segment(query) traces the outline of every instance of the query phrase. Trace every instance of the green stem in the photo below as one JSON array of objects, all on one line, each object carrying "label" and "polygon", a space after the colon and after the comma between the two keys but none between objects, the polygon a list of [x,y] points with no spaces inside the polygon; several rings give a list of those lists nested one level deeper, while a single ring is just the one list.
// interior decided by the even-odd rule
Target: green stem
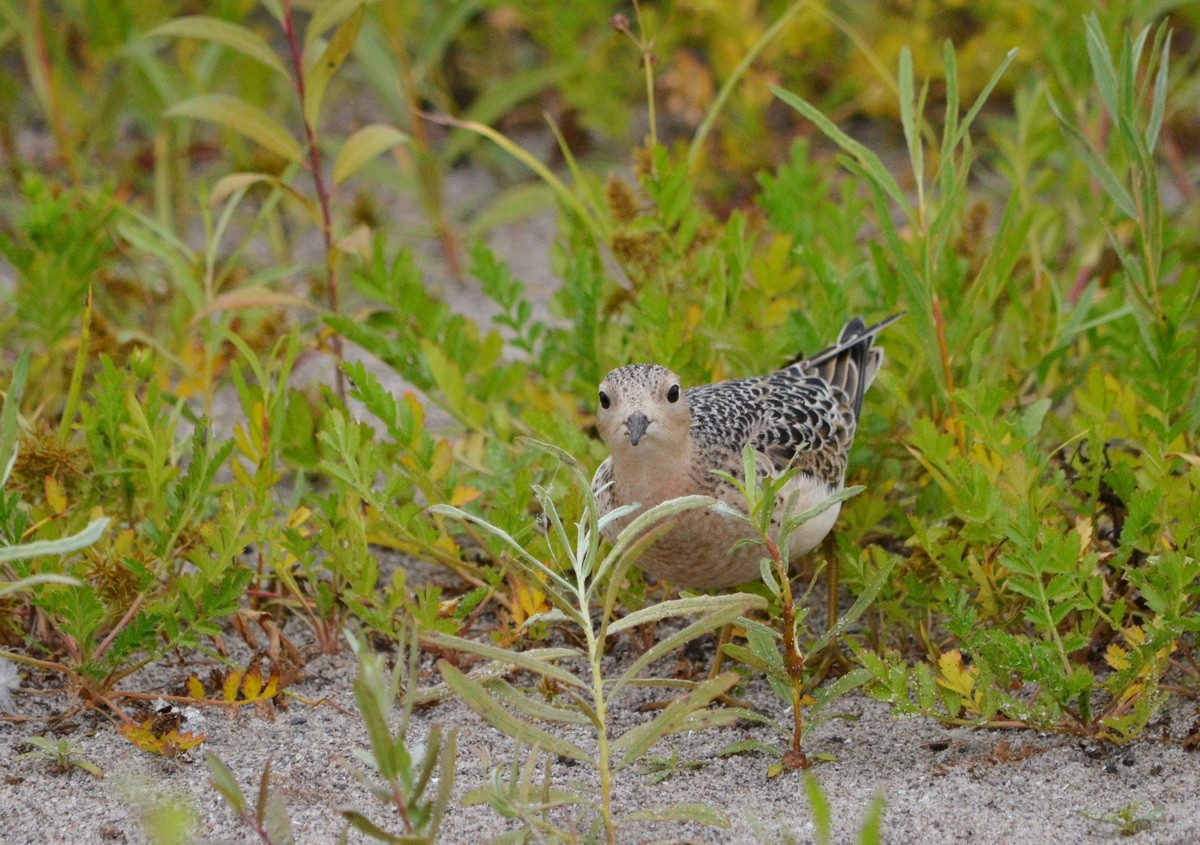
[{"label": "green stem", "polygon": [[[614,845],[617,841],[611,806],[612,778],[607,733],[606,706],[603,675],[601,665],[605,632],[603,627],[598,637],[589,623],[585,629],[592,672],[593,692],[593,700],[596,718],[598,750],[598,769],[600,780],[601,801],[600,807],[607,845]],[[581,601],[580,606],[584,619],[589,619],[587,601]]]},{"label": "green stem", "polygon": [[790,751],[784,758],[784,763],[790,768],[808,768],[809,763],[802,749],[803,725],[802,702],[804,691],[804,658],[797,646],[795,636],[795,606],[788,565],[775,542],[768,535],[766,547],[776,571],[782,593],[783,628],[781,632],[784,652],[784,664],[790,679],[793,719],[793,734]]}]

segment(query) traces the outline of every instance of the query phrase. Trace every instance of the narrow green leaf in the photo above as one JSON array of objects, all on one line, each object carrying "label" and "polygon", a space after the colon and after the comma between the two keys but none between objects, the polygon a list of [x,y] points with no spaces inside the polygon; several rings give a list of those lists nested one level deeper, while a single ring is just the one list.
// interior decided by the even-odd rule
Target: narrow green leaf
[{"label": "narrow green leaf", "polygon": [[602,579],[610,566],[627,554],[643,532],[656,526],[664,520],[685,511],[713,505],[716,500],[711,497],[698,495],[691,495],[668,500],[646,510],[631,522],[619,535],[610,552],[595,572],[597,580]]},{"label": "narrow green leaf", "polygon": [[317,125],[326,90],[330,80],[343,63],[351,51],[362,24],[366,10],[360,5],[355,11],[339,24],[332,37],[320,55],[311,60],[303,70],[305,85],[304,117],[310,127]]},{"label": "narrow green leaf", "polygon": [[1167,92],[1169,63],[1171,40],[1171,32],[1168,31],[1162,47],[1158,70],[1155,79],[1150,116],[1145,131],[1145,143],[1149,152],[1153,153],[1158,140],[1164,116]]},{"label": "narrow green leaf", "polygon": [[1111,54],[1097,15],[1093,12],[1085,19],[1087,51],[1095,80],[1105,106],[1114,122],[1119,118],[1118,93],[1118,83]]},{"label": "narrow green leaf", "polygon": [[429,831],[429,838],[430,842],[436,842],[438,830],[448,808],[454,786],[458,728],[454,727],[450,731],[441,750],[438,781],[438,790],[431,809],[431,821]]},{"label": "narrow green leaf", "polygon": [[441,659],[437,665],[445,681],[464,703],[499,731],[519,742],[537,746],[548,753],[557,754],[582,762],[592,762],[592,755],[578,746],[512,715],[482,687],[466,676],[447,661]]},{"label": "narrow green leaf", "polygon": [[773,677],[783,682],[789,682],[790,678],[787,672],[780,663],[773,662],[740,645],[728,643],[722,648],[726,655],[765,675]]},{"label": "narrow green leaf", "polygon": [[980,92],[955,133],[953,147],[957,148],[962,141],[980,111],[993,90],[1017,55],[1017,47],[1008,51],[1004,60],[994,72],[988,82]]},{"label": "narrow green leaf", "polygon": [[743,56],[737,65],[723,83],[720,90],[705,113],[689,146],[687,162],[689,170],[695,166],[704,147],[708,135],[726,101],[742,77],[753,63],[761,51],[777,36],[796,13],[807,4],[807,0],[795,0],[759,38]]},{"label": "narrow green leaf", "polygon": [[615,634],[632,627],[678,616],[701,614],[723,609],[732,605],[743,607],[742,594],[697,596],[666,601],[640,609],[610,624],[607,629],[609,634]]},{"label": "narrow green leaf", "polygon": [[712,805],[696,803],[679,803],[670,805],[639,810],[621,817],[620,824],[631,822],[695,822],[703,825],[727,829],[732,825],[726,814]]},{"label": "narrow green leaf", "polygon": [[145,37],[171,37],[194,38],[220,44],[259,62],[286,79],[290,73],[280,58],[261,35],[243,26],[222,19],[209,16],[185,16],[168,21],[147,33]]},{"label": "narrow green leaf", "polygon": [[3,409],[0,413],[0,489],[6,484],[16,457],[16,441],[20,404],[26,384],[31,354],[28,348],[20,353],[14,369],[12,378],[7,388]]},{"label": "narrow green leaf", "polygon": [[486,682],[486,686],[502,704],[508,705],[528,717],[543,721],[577,725],[594,725],[594,719],[577,707],[562,707],[545,701],[540,692],[534,691],[536,698],[526,694],[499,677]]},{"label": "narrow green leaf", "polygon": [[244,815],[248,809],[248,805],[239,785],[229,769],[214,753],[208,753],[207,758],[208,766],[214,787],[227,801],[237,815]]},{"label": "narrow green leaf", "polygon": [[901,119],[903,132],[906,140],[910,163],[918,190],[918,206],[920,207],[925,175],[923,156],[923,146],[917,121],[919,115],[916,110],[916,102],[913,75],[912,52],[905,44],[901,49],[899,59],[899,76]]},{"label": "narrow green leaf", "polygon": [[359,170],[365,163],[379,154],[396,146],[409,142],[409,136],[395,127],[384,124],[370,124],[359,129],[346,139],[338,153],[332,168],[332,179],[334,184],[340,184]]},{"label": "narrow green leaf", "polygon": [[613,683],[609,692],[609,699],[613,698],[627,684],[633,681],[641,671],[654,662],[682,645],[732,622],[750,608],[760,609],[766,606],[766,601],[762,597],[741,593],[735,595],[742,599],[742,604],[732,604],[722,609],[705,616],[665,639],[661,640],[645,652]]},{"label": "narrow green leaf", "polygon": [[885,800],[882,794],[877,794],[872,800],[863,821],[858,838],[859,845],[878,845],[882,840],[882,823],[885,806]]},{"label": "narrow green leaf", "polygon": [[261,773],[255,809],[255,819],[259,828],[263,827],[267,811],[268,800],[270,792],[269,787],[270,783],[271,759],[269,756]]},{"label": "narrow green leaf", "polygon": [[686,720],[692,713],[705,707],[740,681],[740,676],[735,672],[730,671],[702,682],[686,695],[675,699],[652,720],[629,730],[611,743],[611,752],[623,754],[621,760],[614,766],[614,770],[620,770],[637,760],[665,735],[685,729]]},{"label": "narrow green leaf", "polygon": [[831,839],[832,831],[832,813],[830,804],[814,775],[810,772],[805,775],[805,790],[815,829],[815,840],[822,845],[827,845]]},{"label": "narrow green leaf", "polygon": [[13,582],[0,582],[0,597],[24,591],[29,591],[32,587],[42,584],[57,584],[76,587],[82,586],[82,582],[75,578],[68,576],[50,573],[43,573],[26,577]]},{"label": "narrow green leaf", "polygon": [[325,0],[318,4],[306,28],[304,42],[306,51],[325,31],[342,22],[367,2],[372,0]]},{"label": "narrow green leaf", "polygon": [[886,582],[896,561],[892,559],[877,571],[851,607],[807,650],[806,659],[813,658],[858,619],[876,597]]},{"label": "narrow green leaf", "polygon": [[185,117],[212,122],[243,135],[269,150],[290,161],[301,162],[303,155],[302,149],[295,139],[277,122],[260,109],[231,96],[222,94],[205,94],[180,102],[165,111],[164,115],[168,117]]},{"label": "narrow green leaf", "polygon": [[357,810],[348,809],[340,811],[341,815],[355,828],[375,840],[396,845],[428,845],[429,839],[423,836],[402,836],[393,834],[378,826]]},{"label": "narrow green leaf", "polygon": [[63,555],[86,547],[96,542],[103,533],[110,521],[110,517],[101,517],[92,521],[81,531],[73,535],[53,540],[43,540],[0,548],[0,563],[52,555]]},{"label": "narrow green leaf", "polygon": [[1132,219],[1138,219],[1137,207],[1132,197],[1104,159],[1092,146],[1090,142],[1072,125],[1065,119],[1053,97],[1047,93],[1048,102],[1069,142],[1092,174],[1102,186],[1107,194],[1124,214]]},{"label": "narrow green leaf", "polygon": [[891,198],[911,221],[913,217],[912,209],[902,190],[877,155],[862,144],[852,139],[816,108],[798,96],[776,86],[770,86],[770,91],[813,123],[831,140],[859,163],[870,178],[874,182]]},{"label": "narrow green leaf", "polygon": [[259,184],[268,185],[284,194],[299,205],[314,223],[319,225],[321,221],[320,211],[315,202],[278,177],[270,174],[258,172],[236,172],[223,177],[214,185],[210,194],[210,202],[216,206],[239,192],[243,192],[250,187]]},{"label": "narrow green leaf", "polygon": [[489,644],[475,641],[440,632],[423,633],[421,639],[422,643],[440,648],[476,654],[499,663],[534,672],[565,684],[587,690],[589,686],[567,670],[555,665],[552,661],[570,657],[580,657],[580,650],[573,648],[557,648],[533,649],[523,652],[514,651]]}]

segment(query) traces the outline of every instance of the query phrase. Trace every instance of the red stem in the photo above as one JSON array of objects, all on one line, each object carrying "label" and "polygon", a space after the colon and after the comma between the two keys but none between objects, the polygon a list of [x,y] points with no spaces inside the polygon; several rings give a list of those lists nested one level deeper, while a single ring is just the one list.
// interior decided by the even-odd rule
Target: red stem
[{"label": "red stem", "polygon": [[[336,316],[339,312],[339,300],[337,279],[333,261],[333,246],[330,206],[330,196],[324,182],[318,145],[314,128],[305,115],[306,95],[304,79],[302,50],[296,33],[291,0],[283,0],[284,15],[282,25],[289,44],[295,74],[294,81],[300,107],[301,119],[304,128],[308,146],[309,166],[322,219],[322,234],[325,251],[327,282],[327,293],[330,311]],[[342,339],[339,333],[333,333],[332,344],[337,364],[335,376],[338,397],[345,400],[345,379],[341,367],[344,355]]]}]

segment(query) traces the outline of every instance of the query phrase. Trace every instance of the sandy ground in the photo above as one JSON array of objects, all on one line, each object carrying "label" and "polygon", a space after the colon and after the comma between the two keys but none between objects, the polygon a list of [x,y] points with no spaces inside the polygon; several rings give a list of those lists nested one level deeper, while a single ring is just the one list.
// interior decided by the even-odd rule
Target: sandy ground
[{"label": "sandy ground", "polygon": [[[1131,841],[1159,845],[1200,842],[1200,755],[1160,742],[1163,730],[1178,738],[1192,722],[1194,707],[1175,704],[1143,740],[1121,748],[1025,732],[949,729],[925,719],[894,719],[886,705],[857,695],[844,698],[837,709],[854,718],[827,722],[809,735],[807,751],[837,758],[813,769],[834,810],[834,842],[852,842],[873,797],[884,796],[884,841],[890,843],[1101,843],[1122,839],[1114,826],[1087,818],[1137,802],[1157,817]],[[0,840],[17,845],[40,843],[145,842],[139,807],[175,796],[193,809],[197,823],[185,842],[234,843],[259,841],[234,815],[210,784],[204,752],[218,754],[252,798],[265,760],[272,760],[273,781],[286,803],[298,843],[334,842],[344,825],[338,810],[352,806],[398,832],[399,820],[370,797],[355,777],[352,750],[368,748],[364,729],[353,714],[354,659],[344,654],[312,659],[294,693],[331,702],[314,708],[296,702],[270,722],[248,708],[233,714],[209,710],[195,727],[208,735],[205,745],[172,761],[141,752],[95,715],[73,719],[68,735],[83,757],[106,770],[102,781],[78,769],[55,775],[45,762],[14,759],[38,724],[10,725],[0,729]],[[632,825],[622,831],[621,842],[772,843],[814,841],[801,774],[790,771],[769,779],[765,754],[717,756],[728,743],[748,738],[779,742],[769,728],[741,721],[730,727],[668,737],[652,753],[701,764],[651,786],[631,767],[618,776],[614,798],[618,813],[679,802],[704,802],[728,816],[728,829],[680,823]],[[512,759],[512,744],[454,698],[416,713],[409,738],[419,743],[433,724],[459,728],[455,797],[441,833],[443,843],[474,843],[512,828],[488,807],[459,807],[458,799]],[[613,714],[614,734],[649,719],[636,692],[617,701]],[[173,688],[186,670],[159,666],[138,677],[132,685],[151,691]],[[762,682],[750,681],[745,697],[763,713],[785,718],[785,709]],[[553,771],[559,781],[590,782],[588,768],[557,763]],[[43,697],[19,696],[22,709],[41,713],[61,702]],[[581,730],[568,736],[592,750],[596,744]]]}]

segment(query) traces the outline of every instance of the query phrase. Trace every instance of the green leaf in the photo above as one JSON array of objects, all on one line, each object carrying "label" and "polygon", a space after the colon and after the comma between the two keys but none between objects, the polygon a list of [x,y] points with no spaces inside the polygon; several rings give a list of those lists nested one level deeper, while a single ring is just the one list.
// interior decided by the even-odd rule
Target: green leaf
[{"label": "green leaf", "polygon": [[640,609],[610,624],[607,629],[608,634],[616,634],[623,630],[640,625],[680,616],[706,613],[721,610],[732,605],[740,607],[744,606],[743,594],[696,596],[666,601]]},{"label": "green leaf", "polygon": [[815,830],[815,842],[825,845],[830,841],[832,830],[832,813],[830,804],[814,775],[806,772],[805,781],[805,790],[810,809]]},{"label": "green leaf", "polygon": [[895,564],[895,559],[891,559],[873,576],[849,610],[844,614],[807,650],[806,659],[811,659],[821,652],[828,644],[838,637],[854,622],[858,619],[878,594],[886,582]]},{"label": "green leaf", "polygon": [[367,3],[374,0],[326,0],[317,6],[316,10],[313,14],[305,31],[305,46],[306,50],[327,30],[343,21]]},{"label": "green leaf", "polygon": [[473,653],[502,664],[524,669],[581,689],[589,689],[588,685],[567,670],[555,665],[551,661],[571,657],[580,657],[579,649],[572,648],[557,648],[535,649],[524,652],[518,652],[440,632],[429,632],[422,635],[421,642],[425,645],[433,645],[439,648]]},{"label": "green leaf", "polygon": [[214,753],[207,754],[207,760],[214,787],[227,801],[238,816],[243,815],[247,812],[248,806],[245,797],[232,773]]},{"label": "green leaf", "polygon": [[730,820],[724,812],[708,804],[692,803],[679,803],[661,807],[649,808],[633,812],[622,817],[619,824],[631,822],[692,822],[725,829],[730,828]]},{"label": "green leaf", "polygon": [[727,643],[723,648],[724,653],[734,659],[757,671],[786,683],[790,681],[790,677],[782,665],[782,661],[774,662],[757,654],[746,647],[731,643]]},{"label": "green leaf", "polygon": [[398,145],[409,142],[409,136],[395,127],[384,124],[370,124],[359,129],[345,140],[334,162],[332,170],[332,180],[335,185],[340,184],[355,173],[368,161],[377,155]]},{"label": "green leaf", "polygon": [[304,113],[305,119],[310,127],[317,124],[326,89],[331,78],[347,57],[352,49],[362,24],[365,12],[364,7],[360,6],[341,23],[319,57],[315,58],[310,66],[304,67],[305,90]]},{"label": "green leaf", "polygon": [[401,836],[390,833],[369,820],[366,816],[357,810],[348,809],[340,811],[342,816],[356,829],[376,840],[394,845],[429,845],[429,837],[415,835],[409,836]]},{"label": "green leaf", "polygon": [[613,697],[627,684],[634,680],[642,670],[663,656],[684,644],[735,620],[747,610],[764,608],[768,602],[761,597],[743,593],[733,594],[741,600],[736,604],[732,603],[695,621],[683,629],[660,641],[645,652],[613,683],[609,693],[609,698]]},{"label": "green leaf", "polygon": [[231,96],[222,94],[205,94],[180,102],[165,111],[164,115],[168,117],[185,117],[208,121],[242,134],[270,151],[292,162],[300,162],[304,156],[301,146],[282,126],[260,109]]},{"label": "green leaf", "polygon": [[592,763],[592,755],[578,746],[512,715],[480,685],[465,675],[446,660],[439,660],[437,666],[448,686],[473,710],[499,731],[519,742],[537,746],[548,753],[558,754],[580,762]]},{"label": "green leaf", "polygon": [[28,348],[20,353],[6,392],[3,410],[0,414],[0,489],[6,484],[16,457],[16,440],[19,409],[27,378],[31,354]]},{"label": "green leaf", "polygon": [[638,759],[665,735],[687,729],[688,717],[707,706],[718,697],[726,692],[741,680],[737,673],[730,671],[700,683],[689,693],[674,700],[652,720],[631,729],[611,743],[611,752],[624,754],[621,760],[614,765],[614,770],[620,770]]},{"label": "green leaf", "polygon": [[1164,40],[1159,61],[1159,67],[1155,78],[1150,116],[1144,134],[1145,145],[1149,153],[1153,153],[1160,133],[1164,115],[1167,93],[1169,60],[1172,33],[1168,31]]},{"label": "green leaf", "polygon": [[259,62],[285,78],[289,76],[288,70],[275,52],[261,35],[245,27],[222,19],[209,16],[186,16],[171,20],[148,32],[145,37],[173,37],[194,38],[220,44]]},{"label": "green leaf", "polygon": [[233,195],[257,184],[264,184],[282,192],[298,204],[315,224],[320,225],[321,219],[319,208],[313,200],[302,194],[277,176],[259,172],[236,172],[223,177],[214,185],[210,193],[210,202],[214,205],[220,204]]},{"label": "green leaf", "polygon": [[1098,18],[1094,12],[1086,17],[1085,22],[1087,36],[1086,41],[1087,50],[1094,77],[1102,99],[1114,123],[1119,119],[1118,92],[1118,84],[1111,53],[1109,49]]},{"label": "green leaf", "polygon": [[1053,97],[1047,92],[1048,102],[1070,144],[1093,176],[1102,186],[1107,194],[1124,214],[1132,219],[1138,219],[1137,207],[1132,197],[1104,158],[1078,130],[1065,119]]},{"label": "green leaf", "polygon": [[18,560],[22,560],[51,555],[63,555],[89,546],[98,540],[111,520],[109,517],[101,517],[92,521],[81,531],[73,535],[53,540],[38,541],[0,548],[0,563]]},{"label": "green leaf", "polygon": [[824,134],[858,162],[872,181],[885,191],[910,220],[913,216],[911,208],[902,190],[877,155],[862,144],[849,137],[821,112],[803,99],[785,90],[772,85],[770,91],[817,126]]}]

